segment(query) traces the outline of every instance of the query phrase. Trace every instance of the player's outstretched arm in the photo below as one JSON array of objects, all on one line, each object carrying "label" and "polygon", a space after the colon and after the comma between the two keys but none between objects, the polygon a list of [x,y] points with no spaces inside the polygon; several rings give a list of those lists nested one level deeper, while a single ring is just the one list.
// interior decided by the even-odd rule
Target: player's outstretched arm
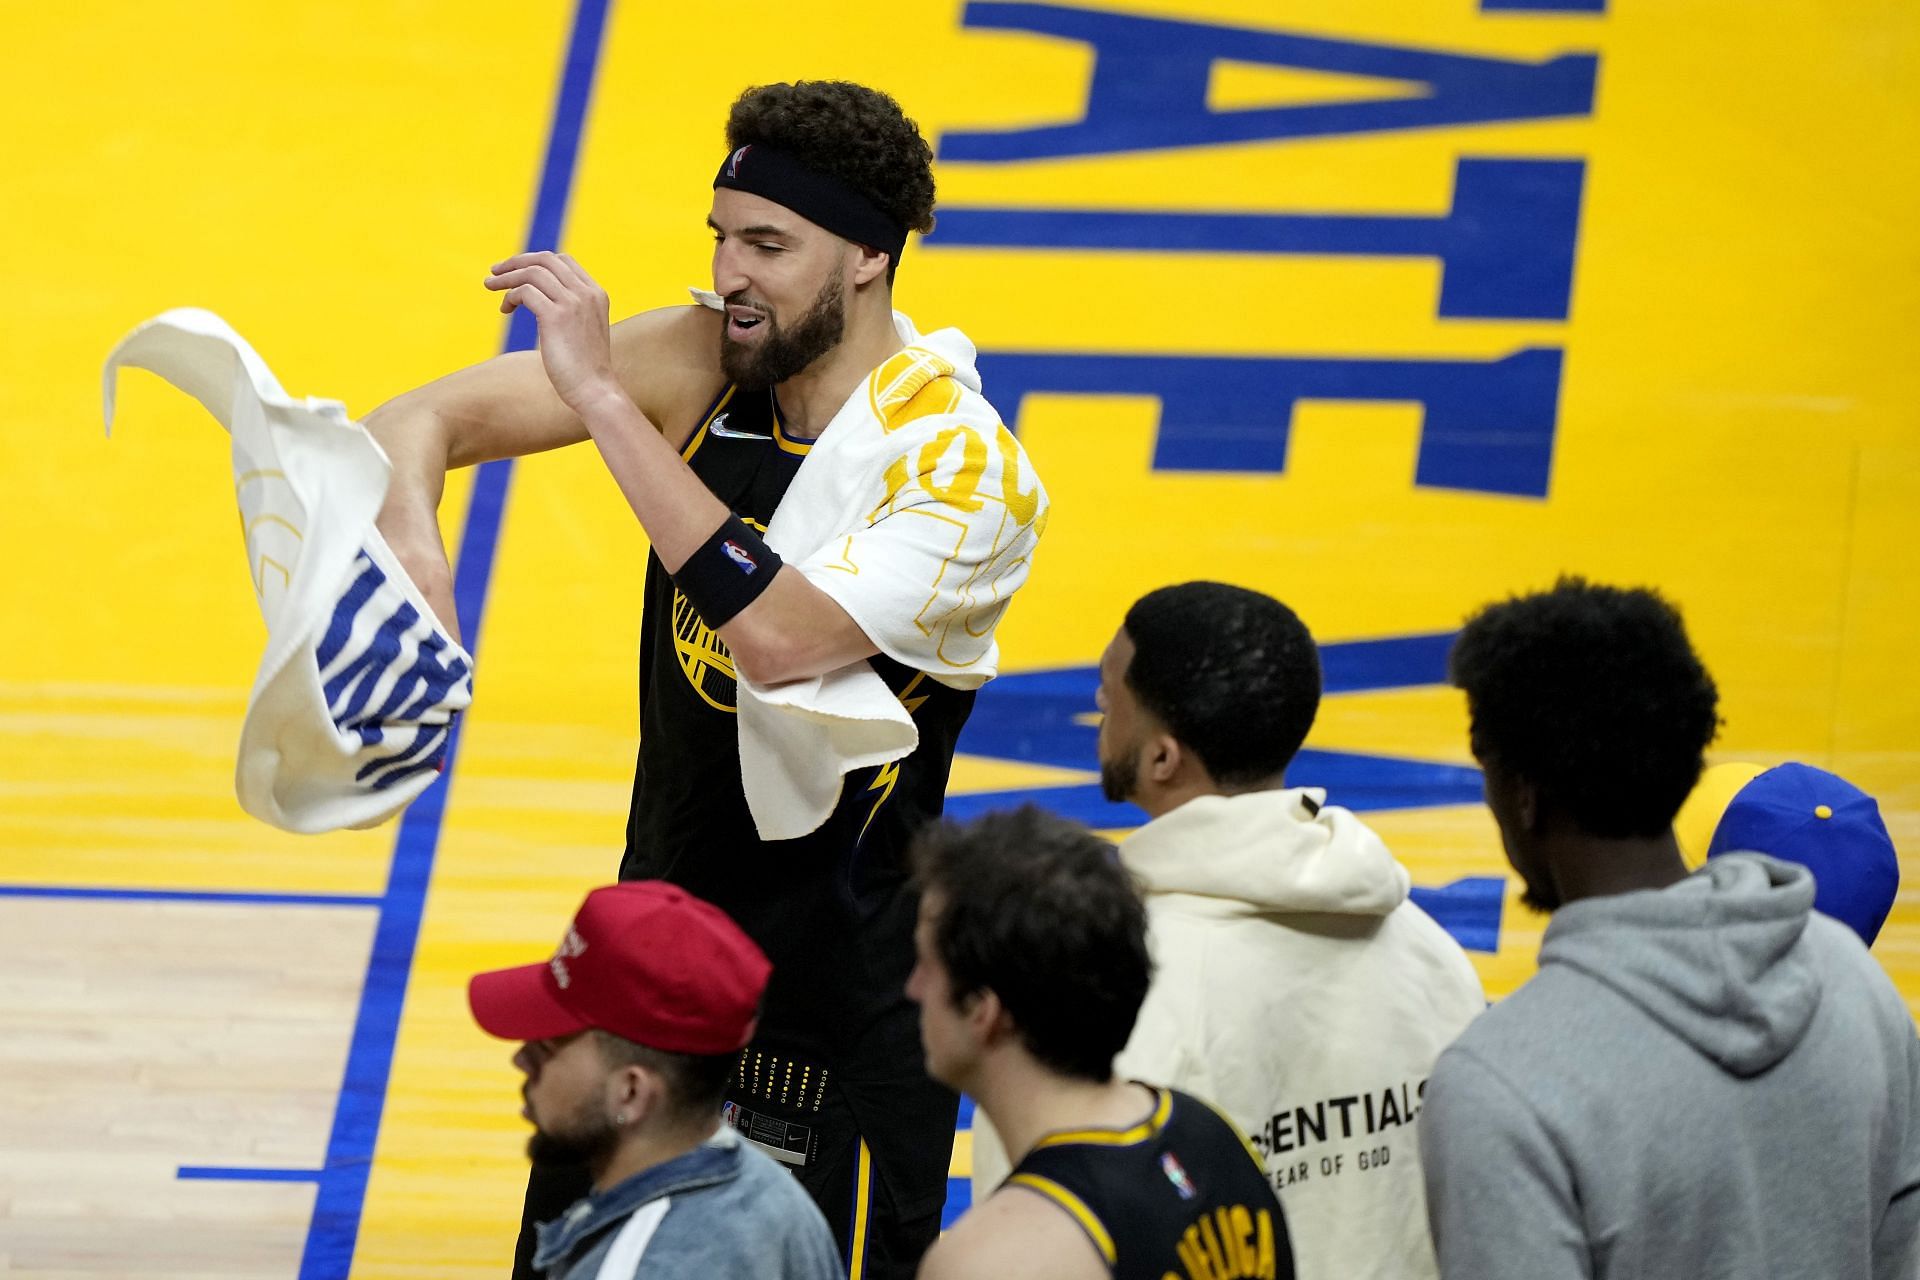
[{"label": "player's outstretched arm", "polygon": [[[514,352],[460,370],[385,403],[365,419],[365,425],[393,463],[392,482],[378,521],[379,529],[447,628],[456,628],[450,571],[436,516],[448,470],[498,459],[523,456],[581,442],[589,436],[584,424],[555,391],[537,352]],[[710,353],[717,343],[716,322],[702,308],[683,306],[642,313],[612,327],[608,346],[618,382],[636,401],[654,406],[655,421],[672,421],[684,436],[700,406],[718,390],[718,376],[707,367],[714,361],[686,358],[695,352]]]},{"label": "player's outstretched arm", "polygon": [[377,523],[380,531],[445,627],[457,634],[451,572],[436,518],[448,470],[457,466],[556,447],[585,437],[584,429],[553,393],[535,353],[510,353],[448,375],[383,404],[365,419],[365,426],[392,461],[392,479]]}]

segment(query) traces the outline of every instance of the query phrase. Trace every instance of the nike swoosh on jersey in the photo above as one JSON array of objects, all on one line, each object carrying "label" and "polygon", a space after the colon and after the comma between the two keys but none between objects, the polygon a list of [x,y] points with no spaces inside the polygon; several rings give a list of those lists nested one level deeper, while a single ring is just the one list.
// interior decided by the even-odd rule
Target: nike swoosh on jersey
[{"label": "nike swoosh on jersey", "polygon": [[733,430],[723,426],[729,414],[722,413],[708,424],[708,429],[711,434],[724,438],[752,440],[768,440],[772,438],[770,433],[756,433]]}]

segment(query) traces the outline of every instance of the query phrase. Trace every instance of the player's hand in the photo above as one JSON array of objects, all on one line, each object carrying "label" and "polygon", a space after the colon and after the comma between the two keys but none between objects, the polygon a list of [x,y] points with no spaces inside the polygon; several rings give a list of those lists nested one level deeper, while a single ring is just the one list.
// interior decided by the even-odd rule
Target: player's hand
[{"label": "player's hand", "polygon": [[493,266],[485,284],[488,289],[504,293],[500,307],[504,314],[523,306],[534,314],[538,327],[538,346],[548,377],[560,398],[578,413],[587,404],[608,393],[621,394],[612,366],[608,295],[567,255],[548,250],[517,255]]}]

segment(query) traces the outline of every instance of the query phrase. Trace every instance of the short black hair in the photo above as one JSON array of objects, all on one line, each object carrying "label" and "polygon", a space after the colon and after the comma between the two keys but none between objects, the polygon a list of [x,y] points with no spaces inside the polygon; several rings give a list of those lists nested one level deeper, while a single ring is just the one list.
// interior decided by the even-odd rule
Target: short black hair
[{"label": "short black hair", "polygon": [[1716,686],[1689,642],[1679,611],[1652,589],[1623,589],[1563,576],[1551,590],[1488,605],[1470,619],[1450,652],[1450,680],[1468,695],[1473,753],[1478,759],[1531,784],[1589,835],[1612,838],[1656,836],[1666,831],[1701,774],[1705,751],[1719,727]]},{"label": "short black hair", "polygon": [[611,1067],[641,1066],[661,1076],[665,1082],[670,1106],[676,1118],[691,1121],[704,1117],[717,1118],[724,1095],[736,1071],[741,1052],[702,1055],[668,1052],[632,1041],[598,1027],[591,1032],[604,1061]]},{"label": "short black hair", "polygon": [[947,821],[922,830],[912,849],[919,890],[937,894],[940,908],[932,935],[956,1005],[985,990],[993,991],[1010,1016],[1026,1049],[1041,1063],[1064,1075],[1099,1082],[1111,1080],[1113,1059],[1126,1045],[1151,979],[1146,913],[1136,884],[1120,862],[1117,848],[1078,824],[1028,804],[1016,810],[989,814],[962,826]]},{"label": "short black hair", "polygon": [[895,99],[881,91],[846,81],[801,81],[748,88],[732,105],[725,132],[729,152],[746,145],[764,145],[788,152],[810,169],[835,177],[862,194],[905,229],[925,233],[932,229],[935,188],[932,172],[932,149]]},{"label": "short black hair", "polygon": [[1197,757],[1215,782],[1227,785],[1254,784],[1282,773],[1301,747],[1315,719],[1322,692],[1322,674],[1314,639],[1300,618],[1281,601],[1255,591],[1216,582],[1191,582],[1155,590],[1134,603],[1122,625],[1135,650],[1124,679],[1141,704]]}]

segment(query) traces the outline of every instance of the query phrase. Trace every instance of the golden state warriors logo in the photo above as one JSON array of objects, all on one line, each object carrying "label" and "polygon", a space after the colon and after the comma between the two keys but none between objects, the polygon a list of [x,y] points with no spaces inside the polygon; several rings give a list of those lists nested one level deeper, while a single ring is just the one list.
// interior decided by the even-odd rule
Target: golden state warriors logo
[{"label": "golden state warriors logo", "polygon": [[710,705],[724,712],[736,712],[737,678],[731,654],[712,628],[708,627],[688,600],[676,586],[673,595],[672,611],[675,653],[680,668],[695,692]]}]

